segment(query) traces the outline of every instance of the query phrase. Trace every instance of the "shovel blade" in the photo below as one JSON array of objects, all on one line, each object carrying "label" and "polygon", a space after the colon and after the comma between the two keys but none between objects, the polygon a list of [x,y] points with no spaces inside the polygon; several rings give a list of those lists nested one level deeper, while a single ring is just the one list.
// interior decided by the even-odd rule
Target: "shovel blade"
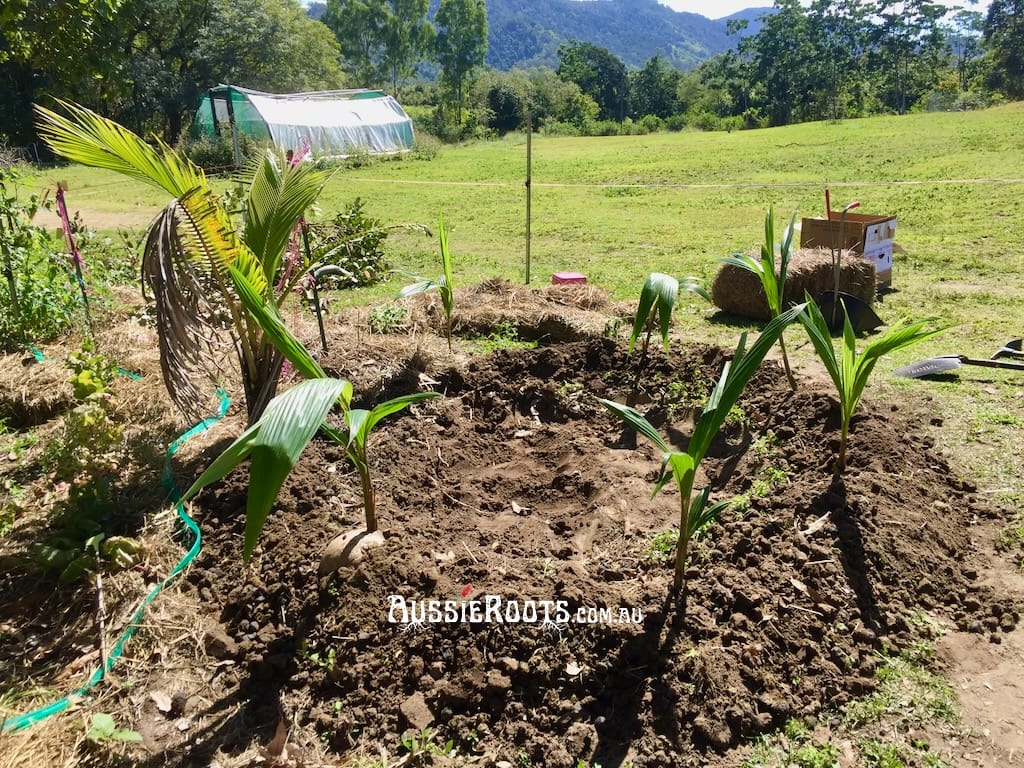
[{"label": "shovel blade", "polygon": [[959,356],[940,356],[922,360],[895,370],[894,375],[907,378],[921,378],[957,369],[963,365]]}]

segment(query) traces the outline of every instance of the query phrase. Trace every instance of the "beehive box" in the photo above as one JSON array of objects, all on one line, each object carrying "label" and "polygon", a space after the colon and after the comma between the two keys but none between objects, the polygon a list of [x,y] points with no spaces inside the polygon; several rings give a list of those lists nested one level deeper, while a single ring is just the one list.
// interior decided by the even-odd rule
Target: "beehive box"
[{"label": "beehive box", "polygon": [[[875,265],[877,284],[887,287],[891,285],[893,260],[893,247],[897,221],[895,216],[847,213],[843,222],[837,212],[832,219],[802,218],[800,244],[802,248],[841,248],[861,255]],[[840,232],[842,228],[842,243],[840,243]]]}]

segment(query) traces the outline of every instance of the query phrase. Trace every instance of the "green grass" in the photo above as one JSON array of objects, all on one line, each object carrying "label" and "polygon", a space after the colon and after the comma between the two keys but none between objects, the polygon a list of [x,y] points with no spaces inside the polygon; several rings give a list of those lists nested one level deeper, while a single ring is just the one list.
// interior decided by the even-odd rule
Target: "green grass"
[{"label": "green grass", "polygon": [[[1024,278],[1024,228],[1018,224],[1024,204],[1024,153],[1019,152],[1019,137],[1024,134],[1024,103],[979,112],[920,114],[727,133],[670,133],[625,137],[562,138],[537,136],[533,140],[531,274],[534,285],[547,284],[553,271],[580,271],[616,299],[636,299],[646,274],[695,275],[710,283],[718,268],[717,257],[759,246],[765,210],[773,205],[778,216],[818,216],[824,213],[823,186],[830,184],[834,209],[857,198],[865,212],[897,215],[897,241],[906,252],[896,255],[892,292],[876,308],[885,320],[934,314],[949,331],[881,362],[866,398],[921,409],[921,428],[932,433],[940,450],[958,455],[956,469],[1001,499],[1020,500],[1024,492],[1024,457],[1015,447],[1020,428],[1019,399],[1024,382],[1018,372],[971,368],[944,382],[897,380],[887,376],[893,369],[926,356],[954,353],[985,357],[1024,331],[1015,308]],[[366,213],[387,223],[414,222],[432,224],[444,212],[459,285],[467,286],[497,276],[521,283],[525,274],[526,137],[514,133],[496,141],[442,148],[432,160],[382,161],[336,172],[323,194],[316,217],[327,219],[358,196],[366,200]],[[120,211],[138,226],[167,202],[162,194],[110,173],[77,167],[62,167],[34,174],[38,189],[66,180],[70,206],[107,223]],[[734,347],[738,331],[757,326],[722,317],[693,295],[677,306],[675,337]],[[391,267],[419,274],[436,273],[437,241],[419,234],[395,232],[387,240]],[[389,302],[402,281],[397,277],[386,284],[343,292],[333,298],[336,306]],[[813,352],[800,334],[794,334],[790,352],[798,369],[810,362]],[[941,414],[943,424],[932,424],[931,414]]]}]

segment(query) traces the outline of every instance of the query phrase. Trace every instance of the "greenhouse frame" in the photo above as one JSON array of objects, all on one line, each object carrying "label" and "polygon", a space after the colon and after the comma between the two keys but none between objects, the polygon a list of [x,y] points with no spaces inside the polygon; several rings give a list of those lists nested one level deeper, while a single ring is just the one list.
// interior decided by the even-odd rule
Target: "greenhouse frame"
[{"label": "greenhouse frame", "polygon": [[414,137],[412,120],[393,97],[379,90],[359,89],[283,94],[272,94],[230,85],[219,85],[208,90],[200,102],[193,123],[193,133],[197,136],[230,135],[234,147],[236,164],[240,164],[239,136],[248,136],[258,141],[272,142],[279,150],[307,153],[313,157],[337,157],[360,153],[389,154],[406,151],[412,148]]}]

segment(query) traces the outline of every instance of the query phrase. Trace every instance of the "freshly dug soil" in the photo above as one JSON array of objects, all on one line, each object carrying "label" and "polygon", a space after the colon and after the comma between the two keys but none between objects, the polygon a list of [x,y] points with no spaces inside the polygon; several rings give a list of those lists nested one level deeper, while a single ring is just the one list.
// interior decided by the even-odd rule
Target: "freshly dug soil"
[{"label": "freshly dug soil", "polygon": [[[362,523],[358,481],[341,448],[319,439],[304,453],[277,501],[251,565],[240,563],[247,468],[204,492],[193,508],[206,538],[186,583],[209,610],[206,651],[222,659],[226,701],[244,702],[236,727],[154,756],[150,764],[199,765],[217,749],[241,751],[253,741],[268,744],[282,718],[296,731],[311,731],[338,756],[397,748],[401,733],[432,727],[439,745],[451,739],[461,755],[484,755],[483,764],[577,765],[734,765],[733,747],[794,717],[811,718],[873,689],[881,653],[908,648],[916,641],[919,611],[929,611],[966,630],[997,636],[1014,629],[1021,607],[994,595],[978,578],[986,553],[973,544],[977,522],[995,514],[952,472],[897,404],[864,403],[851,431],[850,466],[840,480],[831,477],[838,432],[838,404],[823,384],[807,381],[791,394],[777,365],[766,363],[748,388],[733,424],[717,439],[698,477],[698,488],[710,483],[713,499],[744,497],[701,536],[691,552],[686,617],[671,594],[672,562],[654,553],[653,538],[678,524],[679,497],[672,484],[651,499],[661,459],[649,443],[625,430],[594,396],[626,402],[635,368],[620,340],[592,339],[535,349],[502,351],[467,361],[412,356],[379,367],[402,372],[380,389],[391,396],[428,384],[444,395],[382,422],[369,441],[379,514],[388,540],[359,566],[318,581],[318,557],[333,536]],[[638,406],[674,445],[685,447],[695,414],[726,360],[719,349],[693,346],[651,358]],[[470,612],[500,598],[505,619],[529,601],[561,601],[553,622],[502,622]],[[450,601],[458,620],[449,623],[415,622],[400,610],[414,600]]]}]

